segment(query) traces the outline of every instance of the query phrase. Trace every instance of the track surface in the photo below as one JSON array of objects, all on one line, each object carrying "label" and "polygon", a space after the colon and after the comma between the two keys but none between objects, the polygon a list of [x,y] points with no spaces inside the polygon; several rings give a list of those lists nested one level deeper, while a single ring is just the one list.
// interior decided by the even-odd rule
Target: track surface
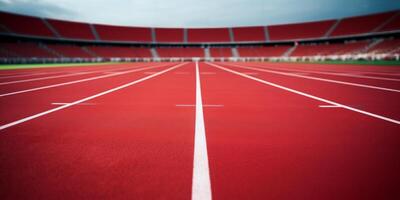
[{"label": "track surface", "polygon": [[400,199],[400,94],[400,68],[393,67],[273,63],[175,63],[128,63],[130,64],[15,70],[2,70],[0,76],[0,199],[211,199],[353,199]]}]

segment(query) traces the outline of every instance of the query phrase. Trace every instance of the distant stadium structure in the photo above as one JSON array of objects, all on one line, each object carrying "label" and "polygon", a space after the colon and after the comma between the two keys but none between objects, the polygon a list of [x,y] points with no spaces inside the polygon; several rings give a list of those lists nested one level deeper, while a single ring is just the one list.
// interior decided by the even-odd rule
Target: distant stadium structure
[{"label": "distant stadium structure", "polygon": [[307,60],[319,60],[378,59],[399,60],[400,48],[400,9],[395,11],[338,19],[290,24],[249,27],[197,28],[170,28],[130,27],[94,24],[58,20],[34,17],[4,12],[0,12],[0,63],[67,62],[118,61],[171,61],[194,60],[224,61]]}]

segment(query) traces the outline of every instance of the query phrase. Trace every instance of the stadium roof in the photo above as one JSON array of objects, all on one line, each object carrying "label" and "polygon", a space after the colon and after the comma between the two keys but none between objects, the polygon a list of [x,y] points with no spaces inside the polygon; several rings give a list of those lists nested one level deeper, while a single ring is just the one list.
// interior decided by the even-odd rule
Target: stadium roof
[{"label": "stadium roof", "polygon": [[278,24],[341,18],[346,17],[400,9],[400,5],[398,0],[284,0],[204,0],[200,1],[190,0],[149,0],[145,1],[141,0],[84,0],[39,0],[35,1],[25,0],[0,0],[0,10],[35,16],[94,23],[135,26],[170,27],[218,27],[241,26],[250,26]]}]

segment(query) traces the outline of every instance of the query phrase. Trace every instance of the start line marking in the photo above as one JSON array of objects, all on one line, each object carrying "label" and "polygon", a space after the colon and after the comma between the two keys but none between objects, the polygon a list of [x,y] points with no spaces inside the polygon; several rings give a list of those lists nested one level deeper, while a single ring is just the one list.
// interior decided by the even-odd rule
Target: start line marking
[{"label": "start line marking", "polygon": [[[94,103],[77,103],[79,104],[74,104],[77,105],[97,105]],[[53,105],[67,105],[72,103],[50,103]]]},{"label": "start line marking", "polygon": [[[179,107],[194,107],[197,105],[191,104],[177,104],[174,106]],[[207,105],[208,104],[202,106],[205,107],[224,107],[224,105],[215,104],[211,104]]]},{"label": "start line marking", "polygon": [[319,105],[320,108],[340,108],[343,106],[335,105]]}]

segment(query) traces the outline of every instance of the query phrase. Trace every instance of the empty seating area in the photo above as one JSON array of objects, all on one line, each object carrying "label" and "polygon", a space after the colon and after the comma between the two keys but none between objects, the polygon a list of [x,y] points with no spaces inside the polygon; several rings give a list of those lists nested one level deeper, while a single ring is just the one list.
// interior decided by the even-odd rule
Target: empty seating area
[{"label": "empty seating area", "polygon": [[399,50],[400,50],[400,39],[387,39],[389,40],[385,40],[379,43],[368,50],[368,53],[380,54],[385,53],[394,53]]},{"label": "empty seating area", "polygon": [[147,43],[152,42],[151,30],[150,28],[132,27],[115,26],[101,25],[94,25],[96,30],[99,35],[99,36],[102,41],[112,41],[133,42],[138,42]]},{"label": "empty seating area", "polygon": [[95,38],[90,28],[90,25],[85,23],[69,22],[58,20],[53,20],[47,19],[48,23],[55,29],[62,38],[75,39],[95,40]]},{"label": "empty seating area", "polygon": [[202,42],[206,42],[225,43],[230,42],[230,38],[229,29],[227,28],[201,28],[197,29],[187,29],[188,38],[188,42],[191,43]]},{"label": "empty seating area", "polygon": [[226,58],[234,56],[232,54],[232,49],[228,47],[215,47],[213,48],[208,49],[210,50],[210,56],[213,57],[222,57]]},{"label": "empty seating area", "polygon": [[389,20],[386,24],[377,31],[381,32],[390,31],[400,30],[400,11],[396,11],[398,12],[390,19]]},{"label": "empty seating area", "polygon": [[370,33],[376,30],[377,29],[387,21],[394,15],[397,13],[395,12],[390,12],[386,13],[383,13],[371,15],[355,17],[346,18],[341,20],[340,21],[337,27],[335,28],[330,36],[339,36],[350,35],[363,34]]},{"label": "empty seating area", "polygon": [[8,54],[13,55],[15,55],[12,57],[27,58],[55,58],[60,57],[36,43],[1,43],[0,45],[3,50],[3,52],[8,52]]},{"label": "empty seating area", "polygon": [[6,12],[0,12],[0,26],[2,26],[2,30],[8,32],[14,33],[16,34],[27,35],[45,37],[56,37],[46,25],[41,18],[32,17],[14,14],[4,13]]},{"label": "empty seating area", "polygon": [[157,42],[168,43],[180,43],[184,42],[184,29],[175,28],[155,28],[156,40]]},{"label": "empty seating area", "polygon": [[82,47],[74,45],[70,45],[52,44],[47,44],[47,46],[48,48],[53,50],[63,57],[66,58],[92,58],[93,56],[91,55],[82,48]]},{"label": "empty seating area", "polygon": [[340,43],[332,44],[327,43],[323,44],[316,44],[298,45],[294,51],[292,52],[291,56],[297,57],[300,56],[319,56],[340,55],[346,55],[351,54],[362,53],[366,48],[369,43],[369,41],[359,41],[355,42]]},{"label": "empty seating area", "polygon": [[320,38],[325,36],[329,29],[334,25],[336,21],[334,20],[329,20],[327,21],[313,22],[294,24],[284,25],[280,25],[268,26],[269,36],[271,41],[301,39]]},{"label": "empty seating area", "polygon": [[41,37],[62,39],[83,40],[95,41],[98,39],[104,42],[150,43],[235,43],[279,41],[289,41],[309,39],[317,39],[329,37],[337,37],[350,36],[364,34],[372,34],[378,32],[387,32],[400,31],[400,10],[389,12],[363,16],[351,17],[338,20],[331,20],[279,25],[244,27],[220,28],[164,28],[134,27],[103,25],[94,25],[87,23],[74,22],[51,19],[45,19],[9,13],[0,11],[0,33],[5,34],[15,34],[27,36]]},{"label": "empty seating area", "polygon": [[232,30],[234,34],[234,41],[237,42],[259,42],[266,41],[266,34],[264,30],[264,27],[235,27],[237,28],[232,28]]},{"label": "empty seating area", "polygon": [[167,47],[161,48],[161,47],[156,49],[157,52],[159,57],[162,58],[184,58],[197,57],[201,58],[205,57],[204,49],[203,48],[193,47],[182,48],[178,47]]},{"label": "empty seating area", "polygon": [[240,57],[280,57],[284,55],[284,53],[288,51],[291,47],[292,46],[271,46],[263,47],[256,46],[252,47],[238,47],[238,52]]}]

